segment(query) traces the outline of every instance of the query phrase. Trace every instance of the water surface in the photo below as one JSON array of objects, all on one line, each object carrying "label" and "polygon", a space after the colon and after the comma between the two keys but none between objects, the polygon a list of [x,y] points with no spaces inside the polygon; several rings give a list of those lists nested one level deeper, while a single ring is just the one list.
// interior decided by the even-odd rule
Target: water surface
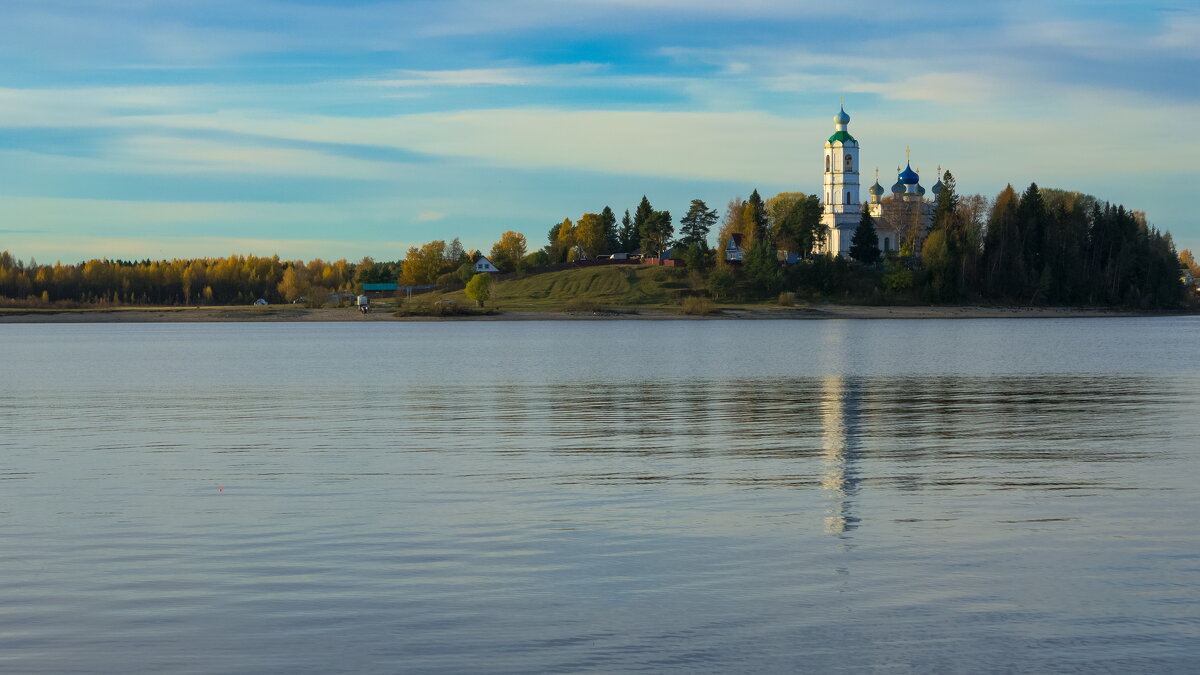
[{"label": "water surface", "polygon": [[1193,672],[1200,653],[1200,503],[1195,486],[1200,474],[1200,320],[1193,318],[1026,320],[0,325],[4,385],[0,404],[0,672],[731,672]]}]

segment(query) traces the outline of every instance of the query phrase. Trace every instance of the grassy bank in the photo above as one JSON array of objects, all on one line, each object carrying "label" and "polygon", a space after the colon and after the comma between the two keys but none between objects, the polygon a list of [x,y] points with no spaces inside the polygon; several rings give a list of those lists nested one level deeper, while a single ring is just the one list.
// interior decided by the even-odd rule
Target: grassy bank
[{"label": "grassy bank", "polygon": [[[678,308],[684,296],[690,292],[687,274],[681,270],[661,267],[623,265],[617,266],[574,269],[535,275],[495,283],[492,288],[492,297],[488,304],[504,311],[568,311],[575,307],[601,307],[616,310]],[[470,303],[461,290],[440,296],[461,303]]]}]

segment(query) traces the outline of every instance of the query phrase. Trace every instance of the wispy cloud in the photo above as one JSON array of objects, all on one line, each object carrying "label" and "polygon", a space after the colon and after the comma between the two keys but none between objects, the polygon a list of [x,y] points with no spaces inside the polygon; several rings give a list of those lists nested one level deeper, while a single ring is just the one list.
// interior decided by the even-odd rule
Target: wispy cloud
[{"label": "wispy cloud", "polygon": [[[1200,65],[1200,11],[1178,5],[1015,1],[983,6],[938,0],[916,6],[872,0],[849,7],[817,1],[755,0],[735,4],[714,0],[419,0],[388,2],[185,0],[9,0],[0,11],[9,38],[0,46],[0,133],[13,140],[0,151],[0,195],[34,231],[3,233],[26,243],[100,240],[105,230],[123,241],[169,233],[176,243],[239,233],[251,240],[326,240],[321,230],[335,227],[345,238],[378,242],[385,223],[399,238],[461,234],[479,244],[494,240],[498,203],[512,222],[548,223],[634,192],[682,194],[693,186],[775,186],[814,191],[820,178],[812,168],[838,95],[845,94],[867,165],[890,166],[910,144],[920,164],[953,166],[967,189],[1035,179],[1066,187],[1111,186],[1153,199],[1152,220],[1200,235],[1185,201],[1163,197],[1188,190],[1189,161],[1200,149],[1190,121],[1200,116],[1200,93],[1185,81]],[[546,181],[556,180],[553,208],[544,197]],[[849,32],[828,28],[850,15]],[[93,201],[65,197],[121,195]]]}]

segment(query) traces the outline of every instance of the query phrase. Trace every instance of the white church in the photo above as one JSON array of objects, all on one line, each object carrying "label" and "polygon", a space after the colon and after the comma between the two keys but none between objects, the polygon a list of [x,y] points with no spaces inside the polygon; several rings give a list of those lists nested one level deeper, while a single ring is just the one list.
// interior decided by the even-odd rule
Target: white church
[{"label": "white church", "polygon": [[[882,252],[898,251],[906,244],[913,254],[919,254],[920,246],[930,226],[933,205],[924,199],[925,189],[919,183],[920,177],[909,161],[903,171],[899,171],[896,184],[892,186],[890,198],[884,198],[885,189],[878,183],[878,170],[875,182],[868,190],[869,202],[860,202],[859,143],[848,131],[850,117],[843,109],[834,117],[835,131],[824,144],[823,212],[821,222],[824,228],[825,239],[816,252],[848,256],[854,231],[859,225],[863,208],[867,208],[874,221],[878,237],[878,246]],[[943,187],[939,174],[939,181],[931,188],[934,200]]]}]

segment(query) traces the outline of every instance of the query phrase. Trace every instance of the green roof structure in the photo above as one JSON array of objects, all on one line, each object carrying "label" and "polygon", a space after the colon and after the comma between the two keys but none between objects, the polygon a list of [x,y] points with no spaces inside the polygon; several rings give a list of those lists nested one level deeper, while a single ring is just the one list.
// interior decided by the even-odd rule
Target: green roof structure
[{"label": "green roof structure", "polygon": [[839,130],[832,135],[827,141],[831,143],[836,142],[857,142],[856,139],[844,130]]}]

